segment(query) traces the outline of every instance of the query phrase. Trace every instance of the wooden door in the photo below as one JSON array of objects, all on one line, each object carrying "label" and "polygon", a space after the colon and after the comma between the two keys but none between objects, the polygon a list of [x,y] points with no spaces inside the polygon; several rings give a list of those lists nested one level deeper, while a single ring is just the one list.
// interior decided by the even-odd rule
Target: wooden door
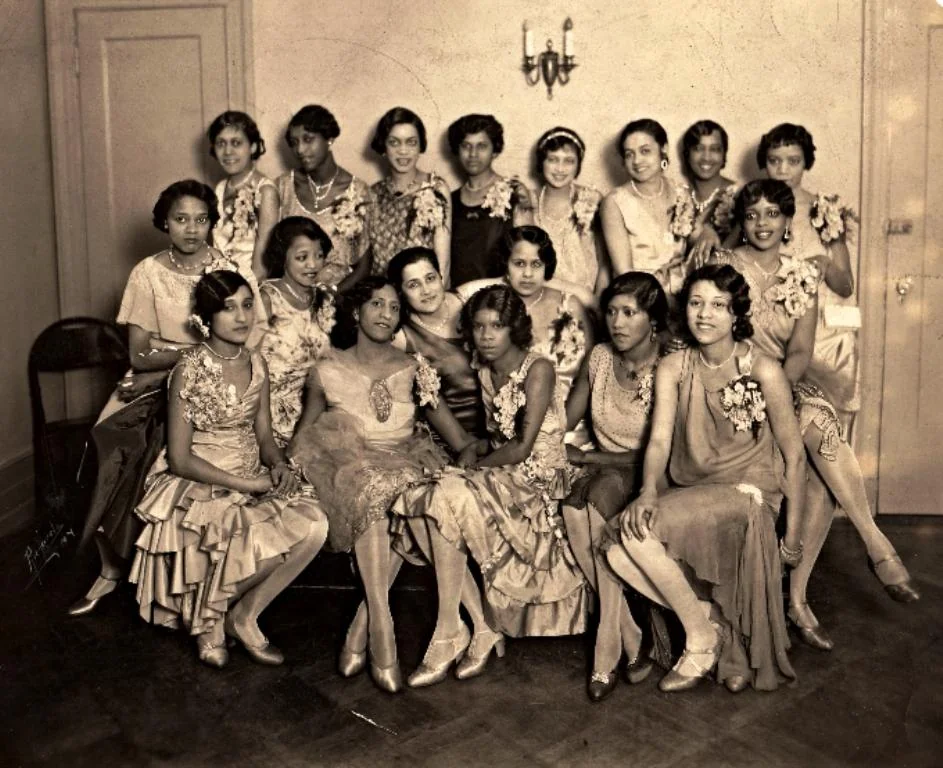
[{"label": "wooden door", "polygon": [[[875,3],[869,33],[872,43],[871,95],[872,179],[865,179],[865,196],[873,195],[871,236],[866,242],[862,262],[879,265],[871,270],[863,306],[874,305],[866,317],[879,321],[878,305],[883,308],[883,345],[875,333],[865,341],[865,364],[875,369],[873,358],[883,354],[883,373],[870,378],[872,392],[864,406],[873,412],[865,415],[874,424],[874,409],[881,411],[879,425],[877,507],[880,514],[943,514],[943,272],[943,111],[943,8],[928,0],[893,0]],[[874,402],[874,385],[880,383],[881,400]]]}]

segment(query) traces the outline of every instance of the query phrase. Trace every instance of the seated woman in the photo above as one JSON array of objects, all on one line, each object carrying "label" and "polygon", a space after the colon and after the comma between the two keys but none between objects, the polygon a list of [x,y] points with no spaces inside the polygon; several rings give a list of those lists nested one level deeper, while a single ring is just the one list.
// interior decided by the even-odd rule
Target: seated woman
[{"label": "seated woman", "polygon": [[[779,363],[759,353],[750,341],[750,293],[744,278],[730,266],[707,265],[690,274],[679,297],[695,345],[663,358],[656,372],[652,432],[645,452],[641,494],[610,527],[611,539],[604,543],[612,570],[638,591],[675,611],[685,630],[685,650],[676,666],[659,682],[661,690],[669,692],[689,689],[718,666],[717,678],[735,693],[750,685],[759,690],[774,690],[782,678],[795,678],[786,653],[789,644],[782,607],[780,554],[777,549],[775,526],[783,493],[788,501],[785,552],[798,549],[805,476],[804,448],[792,407],[791,389]],[[667,469],[672,487],[662,493],[658,487]],[[607,630],[614,635],[619,627],[614,623]]]},{"label": "seated woman", "polygon": [[612,691],[617,679],[614,672],[623,649],[628,658],[627,678],[634,684],[643,681],[653,667],[650,660],[641,658],[641,633],[633,619],[622,593],[621,584],[613,577],[604,558],[594,555],[607,521],[621,513],[638,492],[642,451],[647,441],[654,394],[654,377],[660,357],[658,335],[667,325],[668,301],[657,279],[647,273],[631,272],[619,276],[604,290],[600,302],[608,342],[596,345],[583,363],[567,402],[568,423],[573,426],[585,415],[590,418],[595,441],[590,451],[567,445],[569,463],[585,469],[561,507],[569,541],[586,579],[599,595],[601,625],[606,622],[614,611],[622,646],[604,647],[611,633],[598,632],[594,666],[588,689],[591,700],[599,701]]},{"label": "seated woman", "polygon": [[477,279],[501,276],[502,270],[497,254],[497,249],[503,236],[511,226],[532,223],[533,208],[527,187],[515,177],[505,178],[495,172],[491,165],[504,148],[504,128],[493,115],[467,114],[453,122],[448,129],[448,144],[466,177],[463,184],[451,194],[452,219],[451,224],[451,285],[455,286]]},{"label": "seated woman", "polygon": [[168,445],[149,472],[145,495],[135,511],[145,524],[128,580],[136,584],[141,618],[158,625],[175,627],[182,623],[197,640],[200,661],[219,669],[229,661],[225,634],[237,640],[258,664],[279,665],[284,655],[263,636],[256,622],[260,614],[315,557],[327,537],[327,520],[315,501],[302,487],[271,434],[268,372],[260,354],[244,349],[254,321],[254,301],[247,280],[233,271],[214,271],[202,277],[194,290],[194,323],[206,340],[183,355],[172,373],[169,388]]},{"label": "seated woman", "polygon": [[317,282],[332,247],[331,239],[314,221],[305,217],[293,216],[282,220],[274,228],[264,255],[265,266],[272,279],[263,283],[260,290],[267,320],[258,348],[269,369],[272,428],[276,442],[283,448],[289,443],[302,412],[302,396],[307,375],[312,364],[331,351],[330,337],[335,313],[333,292]]},{"label": "seated woman", "polygon": [[211,188],[190,178],[172,184],[161,192],[153,208],[153,225],[168,236],[170,247],[140,261],[130,273],[116,322],[127,326],[131,366],[91,432],[98,458],[99,472],[81,540],[83,545],[94,538],[102,564],[100,574],[86,595],[69,608],[70,616],[89,614],[102,598],[114,590],[127,571],[127,562],[134,553],[134,544],[141,526],[133,511],[142,494],[146,473],[165,443],[166,399],[161,395],[168,372],[178,362],[181,352],[201,341],[187,320],[192,311],[193,289],[204,271],[223,266],[223,257],[206,242],[219,217],[217,200]]},{"label": "seated woman", "polygon": [[806,592],[809,577],[827,536],[833,517],[833,506],[819,499],[819,486],[845,510],[865,544],[873,569],[891,598],[905,603],[919,599],[919,594],[893,545],[876,525],[868,503],[862,473],[855,454],[842,435],[841,425],[834,407],[823,391],[805,377],[815,342],[817,311],[818,272],[815,267],[803,260],[787,256],[782,245],[796,209],[793,192],[782,180],[762,179],[749,182],[738,195],[734,210],[736,224],[741,228],[745,242],[732,252],[715,252],[714,260],[730,264],[743,273],[753,297],[753,321],[757,348],[780,363],[795,392],[798,419],[812,471],[809,475],[809,498],[806,503],[801,538],[804,547],[802,560],[791,575],[789,617],[806,643],[821,650],[831,650],[833,643],[808,606]]},{"label": "seated woman", "polygon": [[[443,680],[452,664],[460,660],[459,677],[480,673],[493,649],[503,654],[503,635],[564,635],[584,632],[588,598],[587,587],[567,543],[559,513],[559,500],[569,492],[571,467],[567,464],[563,441],[565,414],[554,394],[555,380],[552,364],[531,350],[532,322],[521,299],[508,286],[493,286],[477,292],[463,308],[462,331],[476,352],[491,444],[476,440],[462,451],[459,462],[468,471],[441,476],[435,483],[406,491],[394,506],[393,513],[411,519],[411,528],[419,541],[429,537],[438,586],[439,603],[436,630],[420,667],[408,680],[416,688]],[[465,600],[466,558],[469,552],[481,568],[492,624],[498,631],[476,632],[473,638],[459,616],[459,602]]]},{"label": "seated woman", "polygon": [[[456,453],[475,441],[466,435],[439,397],[439,377],[423,358],[407,355],[390,343],[401,322],[400,300],[393,286],[383,277],[368,277],[345,294],[337,331],[352,330],[356,340],[351,347],[340,338],[341,351],[314,364],[308,378],[305,406],[289,451],[314,487],[332,525],[328,545],[331,551],[354,551],[366,595],[369,643],[362,622],[355,619],[341,655],[340,670],[347,677],[366,667],[368,646],[373,682],[392,694],[402,689],[402,677],[397,657],[393,624],[388,601],[388,587],[399,566],[399,555],[391,550],[389,509],[400,493],[445,466],[448,460],[423,429],[416,429],[419,409]],[[482,623],[480,604],[476,613]]]}]

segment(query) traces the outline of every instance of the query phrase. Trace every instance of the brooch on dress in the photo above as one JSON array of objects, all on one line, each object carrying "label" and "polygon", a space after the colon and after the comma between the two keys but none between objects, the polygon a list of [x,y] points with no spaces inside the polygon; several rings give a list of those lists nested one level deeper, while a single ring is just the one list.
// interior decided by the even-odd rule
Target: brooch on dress
[{"label": "brooch on dress", "polygon": [[378,421],[382,423],[387,421],[390,417],[392,409],[392,395],[384,379],[379,379],[374,381],[371,385],[369,393],[369,401],[376,415]]}]

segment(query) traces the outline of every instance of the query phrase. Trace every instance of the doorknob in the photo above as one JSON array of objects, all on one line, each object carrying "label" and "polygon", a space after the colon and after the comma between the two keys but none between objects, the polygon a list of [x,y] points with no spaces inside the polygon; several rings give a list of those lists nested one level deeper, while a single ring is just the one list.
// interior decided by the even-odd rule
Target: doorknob
[{"label": "doorknob", "polygon": [[895,286],[898,297],[899,303],[903,303],[904,299],[909,293],[913,285],[914,280],[912,276],[905,276],[898,279]]}]

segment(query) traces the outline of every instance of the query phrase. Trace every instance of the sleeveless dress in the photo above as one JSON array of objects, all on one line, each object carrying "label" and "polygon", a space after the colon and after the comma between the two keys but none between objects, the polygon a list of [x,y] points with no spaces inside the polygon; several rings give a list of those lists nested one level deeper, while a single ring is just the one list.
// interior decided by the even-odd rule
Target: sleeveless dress
[{"label": "sleeveless dress", "polygon": [[591,292],[595,290],[599,267],[593,228],[602,195],[597,189],[573,183],[570,214],[561,218],[550,217],[544,210],[542,204],[543,194],[538,195],[538,204],[534,222],[549,234],[557,256],[557,265],[553,277],[582,286]]},{"label": "sleeveless dress", "polygon": [[484,205],[468,206],[461,200],[461,187],[451,193],[451,284],[455,286],[478,279],[500,277],[504,271],[498,253],[498,247],[502,239],[512,226],[510,210],[505,216],[495,216]]},{"label": "sleeveless dress", "polygon": [[[136,597],[142,618],[154,624],[175,626],[181,621],[193,635],[208,632],[225,616],[230,601],[237,596],[239,584],[256,573],[261,562],[288,553],[291,547],[309,534],[311,522],[324,518],[308,489],[286,500],[270,494],[257,497],[218,485],[189,480],[170,473],[165,450],[151,469],[147,479],[145,495],[135,510],[144,524],[128,581],[137,585]],[[257,352],[251,353],[251,380],[241,397],[233,385],[224,386],[221,365],[204,346],[185,352],[177,366],[185,382],[181,392],[186,420],[193,426],[192,453],[219,468],[245,479],[268,474],[261,464],[254,426],[265,376],[264,364]]]},{"label": "sleeveless dress", "polygon": [[[432,172],[429,180],[421,184],[418,189],[405,194],[395,192],[389,179],[385,178],[370,187],[372,205],[369,220],[370,241],[372,248],[371,275],[385,275],[390,261],[397,253],[406,248],[416,246],[432,248],[435,233],[439,227],[448,227],[450,223],[449,200],[443,197],[436,187],[442,179]],[[442,275],[447,281],[450,275]]]},{"label": "sleeveless dress", "polygon": [[[406,517],[428,517],[446,540],[458,547],[466,546],[480,567],[484,583],[484,596],[490,610],[490,622],[493,629],[512,636],[577,634],[585,630],[589,590],[566,540],[558,506],[569,491],[571,468],[567,463],[563,444],[564,416],[553,400],[544,418],[530,456],[520,464],[444,474],[437,482],[405,492],[394,506],[393,513]],[[539,355],[529,352],[518,370],[498,392],[494,391],[490,369],[482,367],[479,372],[492,446],[497,449],[513,433],[515,416],[501,405],[520,400],[528,370]]]},{"label": "sleeveless dress", "polygon": [[[669,555],[681,563],[700,598],[713,600],[726,622],[717,675],[719,682],[733,676],[745,676],[757,690],[774,690],[782,680],[796,678],[787,656],[789,646],[781,592],[781,570],[775,527],[782,498],[785,466],[766,419],[754,430],[737,431],[720,404],[726,382],[721,372],[710,370],[700,363],[697,348],[689,348],[673,354],[683,356],[678,384],[678,404],[668,471],[674,487],[660,494],[651,533],[664,544]],[[632,538],[628,513],[611,522],[604,549]],[[751,344],[746,354],[736,358],[740,377],[751,375],[755,352]]]},{"label": "sleeveless dress", "polygon": [[372,525],[387,518],[392,503],[407,488],[423,481],[448,462],[425,429],[417,429],[417,403],[434,403],[438,395],[438,382],[434,370],[423,360],[414,360],[385,378],[374,378],[339,355],[316,362],[311,373],[319,378],[328,409],[314,423],[298,433],[292,447],[293,458],[302,467],[305,477],[312,483],[330,521],[328,548],[333,552],[350,551],[359,537]]},{"label": "sleeveless dress", "polygon": [[369,243],[366,220],[369,203],[369,190],[365,182],[354,177],[345,192],[324,208],[313,211],[306,208],[298,199],[295,188],[295,171],[291,170],[279,177],[277,183],[280,200],[279,220],[294,216],[306,217],[316,222],[331,239],[332,248],[318,277],[318,281],[330,285],[336,285],[347,276],[363,255]]},{"label": "sleeveless dress", "polygon": [[269,188],[277,192],[275,183],[254,169],[250,180],[238,188],[235,195],[226,199],[227,179],[220,181],[215,188],[220,218],[212,232],[214,246],[228,258],[236,262],[241,273],[252,273],[252,259],[258,235],[258,213],[261,203],[263,190]]},{"label": "sleeveless dress", "polygon": [[304,387],[308,372],[313,363],[330,352],[331,348],[328,333],[320,324],[318,315],[311,308],[297,309],[289,303],[280,290],[269,280],[261,284],[261,292],[270,298],[271,311],[264,328],[262,337],[257,348],[268,366],[270,381],[270,408],[272,416],[272,430],[277,443],[283,448],[289,443],[302,412]]},{"label": "sleeveless dress", "polygon": [[676,265],[680,265],[685,246],[685,241],[675,237],[671,232],[669,211],[676,198],[676,192],[673,184],[666,179],[662,191],[652,199],[644,199],[633,193],[629,185],[618,186],[608,194],[620,210],[628,236],[632,259],[632,270],[650,273],[657,277],[668,292],[673,293],[680,289],[683,276]]},{"label": "sleeveless dress", "polygon": [[[836,306],[855,307],[856,302],[854,297],[841,298],[822,280],[819,287],[819,315],[817,319],[814,351],[804,378],[819,387],[833,405],[841,411],[857,412],[860,408],[859,375],[859,361],[856,330],[848,328],[828,328],[824,319],[828,307]],[[829,247],[822,243],[820,236],[810,222],[810,208],[797,208],[791,226],[791,240],[780,249],[782,253],[804,259],[811,259],[821,255],[831,256]]]}]

